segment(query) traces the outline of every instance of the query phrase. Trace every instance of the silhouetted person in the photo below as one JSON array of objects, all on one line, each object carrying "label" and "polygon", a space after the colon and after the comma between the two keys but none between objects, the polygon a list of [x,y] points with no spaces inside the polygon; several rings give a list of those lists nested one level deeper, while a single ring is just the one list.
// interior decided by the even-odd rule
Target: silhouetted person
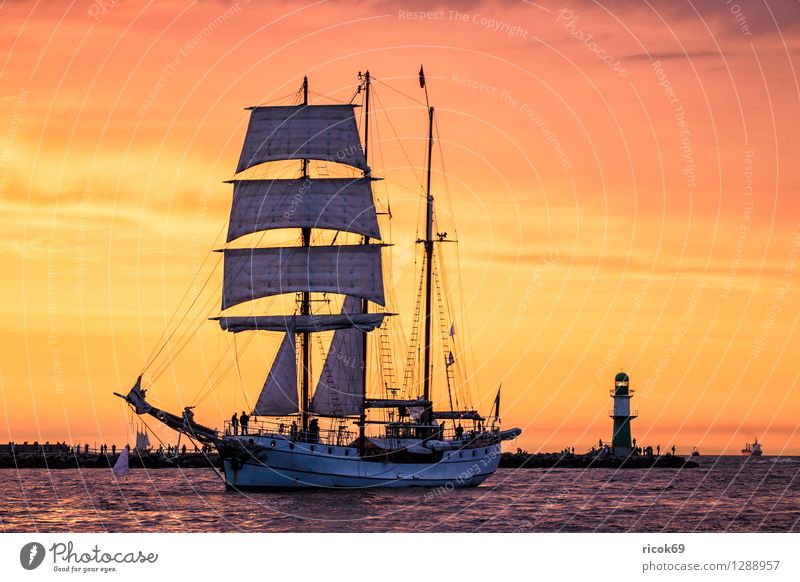
[{"label": "silhouetted person", "polygon": [[242,435],[248,434],[248,429],[249,417],[244,410],[241,412],[239,423],[240,421]]},{"label": "silhouetted person", "polygon": [[231,423],[233,435],[235,436],[239,433],[238,432],[239,421],[236,413],[234,413],[231,418]]},{"label": "silhouetted person", "polygon": [[186,444],[182,445],[181,454],[185,456],[186,454]]},{"label": "silhouetted person", "polygon": [[675,456],[676,449],[675,445],[673,445],[671,450],[672,452],[672,456]]},{"label": "silhouetted person", "polygon": [[319,422],[317,418],[312,419],[309,425],[309,429],[310,435],[312,442],[318,442],[319,438],[320,429],[319,428]]},{"label": "silhouetted person", "polygon": [[457,439],[461,439],[463,435],[463,428],[459,423],[456,428],[455,430],[455,434]]},{"label": "silhouetted person", "polygon": [[88,443],[85,443],[84,448],[84,453],[87,454],[88,454],[89,450],[89,446]]},{"label": "silhouetted person", "polygon": [[658,444],[656,450],[656,454],[657,456],[660,455],[660,444]]},{"label": "silhouetted person", "polygon": [[293,441],[297,438],[298,428],[296,422],[293,421],[290,427],[290,437]]}]

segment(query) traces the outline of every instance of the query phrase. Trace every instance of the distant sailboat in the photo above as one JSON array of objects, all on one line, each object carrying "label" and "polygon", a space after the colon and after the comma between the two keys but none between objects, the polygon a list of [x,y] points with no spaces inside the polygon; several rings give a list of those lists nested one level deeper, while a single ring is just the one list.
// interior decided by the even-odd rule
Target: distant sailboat
[{"label": "distant sailboat", "polygon": [[[297,245],[228,247],[223,250],[222,310],[261,298],[295,293],[294,313],[216,317],[222,330],[234,333],[282,332],[283,338],[246,425],[234,416],[222,432],[196,423],[190,406],[179,416],[157,408],[146,400],[140,378],[127,395],[121,395],[139,415],[149,414],[174,430],[219,450],[228,488],[477,486],[498,468],[502,442],[519,436],[521,429],[500,429],[500,391],[494,401],[493,414],[485,417],[471,407],[465,380],[457,378],[456,332],[447,301],[448,286],[443,284],[441,243],[454,242],[435,230],[431,169],[435,109],[427,107],[427,187],[423,193],[425,220],[417,241],[421,250],[420,273],[410,346],[404,346],[404,378],[395,377],[396,359],[387,330],[390,321],[384,284],[382,256],[385,250],[373,193],[373,175],[368,162],[370,74],[360,75],[356,95],[363,95],[364,148],[356,125],[355,104],[309,105],[307,79],[303,81],[300,104],[250,107],[250,120],[236,172],[233,189],[227,244],[242,237],[277,229],[295,229]],[[313,342],[320,332],[334,332],[314,392],[311,373]],[[378,349],[366,351],[369,331],[380,337]],[[340,309],[331,309],[329,296],[344,295]],[[368,394],[369,370],[379,388]],[[249,177],[258,165],[263,173],[257,180]],[[344,177],[331,177],[331,163]],[[434,342],[442,341],[441,354],[434,353]]]},{"label": "distant sailboat", "polygon": [[135,450],[139,453],[147,453],[150,451],[151,445],[148,434],[146,428],[143,427],[142,430],[137,429],[136,434],[136,439]]},{"label": "distant sailboat", "polygon": [[755,438],[753,443],[746,443],[745,448],[741,450],[742,455],[747,456],[762,456],[762,444],[758,442]]}]

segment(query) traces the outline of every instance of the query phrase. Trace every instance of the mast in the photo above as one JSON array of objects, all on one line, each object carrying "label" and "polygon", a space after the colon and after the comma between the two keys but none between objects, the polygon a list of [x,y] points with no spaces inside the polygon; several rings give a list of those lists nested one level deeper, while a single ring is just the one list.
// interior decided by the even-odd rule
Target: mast
[{"label": "mast", "polygon": [[[302,360],[303,364],[301,388],[301,403],[300,405],[302,429],[305,435],[308,429],[309,417],[310,358],[310,333],[304,330],[302,338]],[[301,314],[305,316],[310,315],[310,293],[303,290],[301,302]],[[311,238],[311,228],[301,228],[302,246],[306,247],[310,246]],[[304,75],[303,86],[303,105],[308,106],[308,78]],[[308,159],[302,159],[302,177],[304,180],[308,179]]]},{"label": "mast", "polygon": [[[431,401],[431,331],[432,307],[431,303],[432,285],[432,269],[434,240],[433,239],[433,205],[434,201],[431,191],[431,172],[433,137],[434,107],[429,107],[428,161],[427,166],[427,203],[426,236],[424,241],[426,270],[425,281],[425,318],[424,341],[424,374],[423,397],[424,401]],[[432,405],[428,405],[424,415],[423,422],[430,422],[432,418]]]},{"label": "mast", "polygon": [[[359,453],[363,456],[366,448],[365,435],[366,417],[367,363],[368,337],[366,332],[362,333],[362,369],[363,397],[361,405],[361,412],[359,420]],[[370,82],[371,80],[369,70],[366,70],[364,82],[365,94],[364,133],[364,155],[366,168],[364,172],[365,178],[369,179],[371,173],[368,163],[369,117]],[[361,303],[362,313],[368,313],[369,307],[367,299],[362,298]],[[363,244],[369,244],[370,237],[364,235]]]}]

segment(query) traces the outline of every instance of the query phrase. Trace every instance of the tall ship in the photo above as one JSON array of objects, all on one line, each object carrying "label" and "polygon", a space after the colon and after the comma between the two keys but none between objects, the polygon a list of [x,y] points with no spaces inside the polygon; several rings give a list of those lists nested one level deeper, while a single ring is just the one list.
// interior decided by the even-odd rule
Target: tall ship
[{"label": "tall ship", "polygon": [[760,443],[755,438],[753,443],[746,443],[745,447],[741,451],[742,455],[747,456],[760,456],[763,454],[762,447],[762,443]]},{"label": "tall ship", "polygon": [[[424,219],[418,235],[419,275],[410,339],[402,341],[403,356],[393,344],[393,287],[385,287],[387,246],[378,221],[391,213],[377,211],[374,186],[378,179],[369,167],[370,97],[374,77],[360,73],[351,103],[310,104],[307,76],[291,105],[250,106],[250,119],[232,185],[233,193],[225,246],[219,250],[223,267],[221,310],[214,318],[223,331],[237,335],[281,334],[282,339],[252,408],[225,421],[222,429],[211,428],[195,420],[195,402],[176,414],[156,407],[145,394],[153,387],[141,377],[123,398],[141,419],[149,415],[192,442],[219,451],[226,489],[406,487],[477,486],[498,469],[502,441],[516,438],[522,430],[500,428],[500,388],[487,416],[470,404],[466,373],[455,374],[461,357],[443,278],[445,233],[436,232],[435,202],[430,183],[434,140],[434,108],[429,105],[424,73],[420,68],[419,85],[424,88],[427,125],[425,188],[419,183]],[[294,233],[291,244],[259,245],[261,235],[280,229]],[[248,314],[234,313],[241,305],[252,305]],[[400,377],[395,362],[404,362]]]}]

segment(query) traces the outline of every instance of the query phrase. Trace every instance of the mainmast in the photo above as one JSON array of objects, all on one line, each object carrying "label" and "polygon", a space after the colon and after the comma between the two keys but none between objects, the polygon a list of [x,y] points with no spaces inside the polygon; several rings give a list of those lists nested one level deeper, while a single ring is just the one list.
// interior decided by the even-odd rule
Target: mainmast
[{"label": "mainmast", "polygon": [[[308,430],[309,418],[310,363],[310,335],[308,331],[304,331],[302,337],[302,363],[301,400],[301,422],[304,433]],[[307,291],[303,291],[301,301],[301,315],[310,316],[310,293]],[[302,247],[309,247],[311,240],[311,227],[305,227],[301,229]],[[308,106],[308,78],[304,75],[303,86],[303,106]],[[308,159],[303,158],[302,161],[302,177],[304,181],[308,179]]]},{"label": "mainmast", "polygon": [[[425,279],[425,322],[424,335],[424,371],[423,400],[431,402],[431,339],[432,307],[431,303],[432,287],[432,268],[434,243],[433,236],[433,221],[434,201],[431,191],[431,172],[433,137],[434,108],[429,106],[429,126],[427,172],[427,203],[426,236],[424,241],[426,270]],[[432,421],[432,405],[427,405],[423,420],[427,423]]]}]

